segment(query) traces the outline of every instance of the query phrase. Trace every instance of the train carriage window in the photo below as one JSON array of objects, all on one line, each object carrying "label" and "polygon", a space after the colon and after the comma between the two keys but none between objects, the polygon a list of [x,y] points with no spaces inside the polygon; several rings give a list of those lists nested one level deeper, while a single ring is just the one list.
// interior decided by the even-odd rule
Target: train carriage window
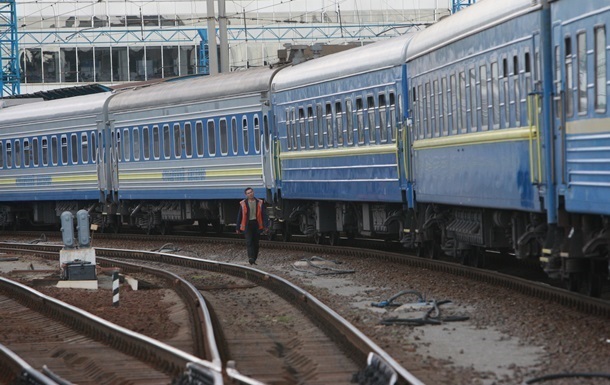
[{"label": "train carriage window", "polygon": [[149,128],[145,126],[142,130],[142,136],[143,152],[144,160],[146,160],[150,159],[150,132]]},{"label": "train carriage window", "polygon": [[488,130],[489,104],[487,82],[487,67],[484,63],[479,69],[480,80],[479,78],[480,94],[480,114],[479,116],[481,128],[483,130]]},{"label": "train carriage window", "polygon": [[438,101],[437,97],[438,89],[438,81],[434,80],[431,84],[431,90],[429,103],[430,109],[429,121],[430,127],[430,135],[436,137],[438,136],[437,125],[437,121],[436,117],[438,116]]},{"label": "train carriage window", "polygon": [[296,119],[296,112],[295,107],[291,108],[290,117],[290,122],[292,141],[292,148],[295,150],[299,149],[298,148],[298,131]]},{"label": "train carriage window", "polygon": [[337,142],[338,146],[343,146],[344,141],[343,132],[343,120],[342,105],[340,101],[335,102],[335,126],[336,130]]},{"label": "train carriage window", "polygon": [[461,134],[467,132],[467,113],[468,115],[466,92],[466,80],[465,71],[459,72],[459,98],[458,107],[460,111],[459,130]]},{"label": "train carriage window", "polygon": [[397,126],[397,119],[396,98],[394,92],[389,92],[389,114],[390,118],[389,131],[389,138],[391,142],[395,142],[396,138]]},{"label": "train carriage window", "polygon": [[357,133],[357,140],[359,144],[363,144],[364,142],[364,116],[363,101],[361,97],[357,97],[356,100],[356,115],[357,123],[356,121],[357,127],[356,126]]},{"label": "train carriage window", "polygon": [[374,96],[370,95],[367,98],[367,121],[369,136],[369,143],[378,143],[377,132],[375,121],[375,100]]},{"label": "train carriage window", "polygon": [[[387,108],[386,97],[384,93],[378,95],[379,116],[380,116],[379,124],[379,128],[381,143],[385,143],[388,141],[387,128]],[[420,88],[421,90],[421,85]]]},{"label": "train carriage window", "polygon": [[299,119],[298,123],[299,127],[300,147],[301,149],[305,149],[307,145],[306,137],[307,133],[306,134],[305,117],[305,113],[303,108],[298,108]]},{"label": "train carriage window", "polygon": [[42,162],[43,166],[47,166],[48,164],[49,159],[48,144],[48,140],[45,136],[44,138],[43,136],[41,144],[42,154]]},{"label": "train carriage window", "polygon": [[352,100],[348,98],[345,101],[346,110],[345,108],[346,120],[347,140],[347,144],[349,145],[353,145],[354,141],[354,135],[353,112],[353,107]]},{"label": "train carriage window", "polygon": [[578,76],[577,80],[578,84],[578,112],[582,114],[587,112],[588,99],[587,94],[587,83],[588,79],[587,66],[587,56],[586,35],[584,31],[577,34],[577,70]]},{"label": "train carriage window", "polygon": [[78,164],[78,138],[76,134],[71,134],[71,146],[70,144],[71,158],[72,164]]},{"label": "train carriage window", "polygon": [[502,111],[504,114],[504,127],[506,128],[510,127],[510,106],[509,89],[509,85],[508,74],[509,76],[508,67],[508,60],[505,58],[503,58],[503,70],[501,83],[502,85],[502,90],[504,101],[504,107]]},{"label": "train carriage window", "polygon": [[458,94],[456,78],[455,73],[450,75],[449,85],[450,89],[449,91],[448,102],[450,106],[451,124],[451,133],[456,134],[458,129],[458,125],[459,111],[457,107],[457,92]]},{"label": "train carriage window", "polygon": [[424,86],[425,87],[424,102],[424,131],[425,129],[424,138],[431,138],[431,107],[432,101],[430,97],[431,90],[430,89],[430,83],[426,82]]},{"label": "train carriage window", "polygon": [[594,89],[595,99],[595,110],[599,113],[603,113],[606,111],[607,97],[606,90],[607,92],[607,77],[606,73],[607,69],[606,48],[606,32],[604,26],[594,28],[594,57],[595,63],[594,67],[595,77]]},{"label": "train carriage window", "polygon": [[14,143],[14,165],[17,169],[21,167],[21,154],[22,156],[21,149],[21,144],[20,140],[15,140]]},{"label": "train carriage window", "polygon": [[242,116],[242,128],[243,146],[244,154],[248,154],[249,152],[249,138],[248,125],[248,121],[246,116]]},{"label": "train carriage window", "polygon": [[208,150],[208,154],[213,157],[216,153],[215,122],[212,118],[207,121],[207,136]]},{"label": "train carriage window", "polygon": [[51,164],[53,165],[57,165],[58,163],[58,151],[59,151],[58,147],[59,143],[57,137],[52,135],[51,140]]},{"label": "train carriage window", "polygon": [[566,107],[566,115],[569,117],[573,116],[574,111],[573,106],[573,94],[574,90],[573,73],[573,67],[572,48],[571,37],[567,36],[564,41],[565,47],[565,77],[566,75],[565,83],[566,91],[565,89]]},{"label": "train carriage window", "polygon": [[192,126],[190,122],[186,122],[185,124],[184,122],[184,144],[185,154],[187,158],[191,158],[193,154],[193,143]]},{"label": "train carriage window", "polygon": [[327,143],[329,147],[334,147],[333,124],[332,107],[330,102],[327,102],[325,106],[325,113],[326,127]]},{"label": "train carriage window", "polygon": [[325,144],[328,145],[328,137],[325,138],[325,127],[324,122],[323,109],[322,105],[318,103],[316,106],[316,123],[317,127],[318,145],[319,148],[323,148]]},{"label": "train carriage window", "polygon": [[23,146],[24,160],[23,158],[24,164],[23,162],[24,167],[30,167],[31,153],[30,143],[28,139],[23,139]]},{"label": "train carriage window", "polygon": [[61,138],[61,159],[60,159],[62,164],[65,165],[68,163],[68,140],[66,135],[62,135]]},{"label": "train carriage window", "polygon": [[515,113],[515,117],[516,121],[515,122],[516,126],[520,126],[521,122],[521,102],[520,81],[519,76],[515,76],[514,81],[514,88],[513,86],[514,92]]},{"label": "train carriage window", "polygon": [[153,136],[152,140],[153,148],[153,153],[154,159],[160,159],[161,151],[161,140],[160,135],[161,137],[160,129],[159,127],[155,125],[152,130]]},{"label": "train carriage window", "polygon": [[499,87],[498,89],[499,82],[498,63],[494,61],[491,65],[491,116],[492,120],[491,123],[493,128],[495,129],[499,128],[500,115],[499,102]]},{"label": "train carriage window", "polygon": [[204,142],[203,125],[201,121],[197,121],[195,129],[196,133],[196,141],[197,153],[198,157],[203,157],[204,153]]},{"label": "train carriage window", "polygon": [[1,140],[0,143],[0,168],[4,168],[4,144]]},{"label": "train carriage window", "polygon": [[[37,138],[33,138],[32,141],[32,155],[33,163],[34,167],[38,167],[40,159],[39,158],[39,148],[40,150],[39,143],[39,139]],[[1,155],[1,150],[0,153]]]},{"label": "train carriage window", "polygon": [[180,124],[176,123],[173,126],[173,130],[174,152],[174,156],[179,160],[182,156],[182,150],[184,147],[184,137],[181,131],[181,129]]},{"label": "train carriage window", "polygon": [[123,152],[124,156],[123,160],[127,162],[131,161],[131,145],[129,129],[125,128],[123,131],[122,142]]},{"label": "train carriage window", "polygon": [[531,69],[531,59],[530,54],[529,52],[525,52],[524,57],[524,66],[525,68],[524,79],[525,85],[524,94],[527,104],[527,97],[533,90],[532,76]]},{"label": "train carriage window", "polygon": [[120,129],[117,129],[116,132],[112,132],[112,143],[116,144],[118,155],[119,160],[123,160],[124,158],[123,153],[123,149],[121,145],[121,134]]},{"label": "train carriage window", "polygon": [[12,151],[12,144],[10,140],[8,141],[6,141],[6,164],[7,168],[12,168],[12,162],[13,158]]},{"label": "train carriage window", "polygon": [[170,126],[166,124],[164,125],[163,126],[163,155],[165,159],[169,159],[171,156],[171,137]]},{"label": "train carriage window", "polygon": [[441,99],[439,115],[439,122],[441,134],[444,136],[447,136],[449,128],[450,123],[449,118],[449,105],[450,91],[447,87],[447,77],[443,76],[441,79],[441,89],[439,94],[439,98]]},{"label": "train carriage window", "polygon": [[134,127],[132,132],[133,140],[133,153],[134,161],[139,161],[140,159],[140,132],[138,127]]},{"label": "train carriage window", "polygon": [[285,111],[286,115],[285,119],[286,129],[286,139],[287,147],[288,149],[292,149],[292,141],[291,128],[290,109],[288,108],[287,107]]},{"label": "train carriage window", "polygon": [[232,116],[231,123],[231,128],[232,144],[232,148],[233,154],[237,154],[238,152],[238,134],[236,118]]},{"label": "train carriage window", "polygon": [[404,120],[404,116],[403,105],[404,107],[403,99],[403,95],[399,93],[398,97],[397,112],[397,116],[396,114],[397,121],[396,125],[398,130],[401,131],[402,129],[402,124]]},{"label": "train carriage window", "polygon": [[[424,123],[425,117],[425,107],[424,109],[425,94],[422,93],[422,85],[417,85],[417,91],[418,101],[417,106],[414,106],[414,108],[417,108],[417,126],[416,124],[417,131],[417,135],[419,139],[423,139],[425,135]],[[380,117],[383,119],[385,112],[385,104],[381,104],[381,99],[379,102],[380,113]],[[384,109],[382,114],[382,105]],[[382,124],[380,120],[380,127]]]},{"label": "train carriage window", "polygon": [[81,160],[83,164],[88,164],[89,162],[89,151],[90,151],[88,147],[88,134],[86,133],[81,133]]},{"label": "train carriage window", "polygon": [[260,153],[261,141],[260,123],[260,119],[258,115],[255,115],[253,121],[254,131],[254,135],[255,153]]},{"label": "train carriage window", "polygon": [[307,121],[306,121],[308,136],[308,147],[310,148],[314,148],[315,144],[315,138],[314,121],[313,110],[312,106],[308,106],[307,109]]},{"label": "train carriage window", "polygon": [[477,115],[477,105],[476,101],[477,97],[476,88],[476,72],[474,68],[469,69],[469,90],[468,97],[470,105],[470,132],[475,132],[478,130]]},{"label": "train carriage window", "polygon": [[[97,144],[96,137],[96,132],[91,132],[90,136],[91,140],[91,147],[90,145],[91,151],[91,159],[93,163],[96,163],[97,161],[97,149],[96,142]],[[46,159],[43,159],[43,163],[45,160]]]},{"label": "train carriage window", "polygon": [[513,58],[513,77],[514,75],[513,81],[514,85],[513,89],[514,93],[515,117],[515,122],[516,126],[520,126],[521,122],[521,94],[519,72],[519,66],[518,57],[515,55]]},{"label": "train carriage window", "polygon": [[268,152],[270,148],[270,139],[271,141],[270,134],[270,129],[269,125],[268,116],[264,114],[263,119],[263,134],[265,150],[266,151]]},{"label": "train carriage window", "polygon": [[226,119],[222,118],[219,122],[220,147],[221,153],[223,155],[227,155],[228,153],[228,127]]}]

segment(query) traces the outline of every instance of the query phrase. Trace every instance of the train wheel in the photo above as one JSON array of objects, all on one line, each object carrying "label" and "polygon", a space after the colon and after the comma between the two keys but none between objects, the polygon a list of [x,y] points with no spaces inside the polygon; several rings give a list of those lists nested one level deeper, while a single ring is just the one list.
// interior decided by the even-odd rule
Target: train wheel
[{"label": "train wheel", "polygon": [[604,271],[604,264],[598,261],[592,260],[591,263],[591,267],[588,273],[585,274],[581,288],[581,292],[586,295],[593,297],[600,297],[602,292],[605,277],[603,273]]},{"label": "train wheel", "polygon": [[161,235],[167,235],[171,233],[172,229],[172,225],[169,223],[165,221],[164,221],[160,224],[159,229],[159,231]]},{"label": "train wheel", "polygon": [[417,248],[417,253],[418,257],[429,259],[438,259],[440,256],[440,250],[438,244],[434,241],[425,241],[421,246]]},{"label": "train wheel", "polygon": [[208,226],[207,222],[202,221],[198,221],[198,227],[201,234],[206,234],[208,230]]},{"label": "train wheel", "polygon": [[285,228],[282,233],[282,241],[285,242],[289,242],[291,238],[291,234],[289,230]]},{"label": "train wheel", "polygon": [[330,245],[335,246],[336,246],[339,244],[340,238],[339,232],[334,231],[329,234],[329,241]]},{"label": "train wheel", "polygon": [[313,239],[316,244],[322,244],[324,239],[324,235],[318,232],[314,233]]}]

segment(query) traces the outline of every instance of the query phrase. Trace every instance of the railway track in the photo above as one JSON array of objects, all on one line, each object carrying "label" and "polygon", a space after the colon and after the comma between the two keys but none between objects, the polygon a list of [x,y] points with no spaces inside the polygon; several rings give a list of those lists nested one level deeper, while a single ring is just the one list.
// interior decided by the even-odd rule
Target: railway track
[{"label": "railway track", "polygon": [[[219,383],[219,375],[215,372],[212,364],[175,348],[113,324],[79,309],[38,292],[22,284],[0,277],[0,305],[2,309],[0,327],[2,331],[3,358],[0,362],[3,383],[11,384],[26,380],[33,384],[58,383],[101,384],[131,383],[168,384],[183,377],[188,384],[188,372],[209,378],[214,383]],[[32,368],[45,368],[46,374],[26,370],[28,365]],[[23,328],[37,331],[33,334],[23,334],[18,331]]]},{"label": "railway track", "polygon": [[[377,376],[397,377],[399,384],[423,384],[365,336],[328,307],[306,292],[281,278],[256,269],[212,261],[163,253],[96,248],[97,260],[99,264],[107,266],[118,266],[133,273],[164,274],[166,279],[172,279],[177,283],[177,276],[197,275],[206,293],[206,301],[193,295],[191,313],[210,304],[214,310],[217,340],[226,341],[223,346],[219,347],[227,376],[238,383],[253,383],[250,377],[265,383],[278,383],[349,384],[355,375],[365,376],[375,372]],[[3,244],[1,249],[56,257],[61,247],[50,245]],[[204,283],[222,280],[227,274],[239,280],[227,289],[227,285],[211,285]],[[144,261],[148,267],[117,261],[116,258]],[[179,274],[174,274],[169,270],[177,270],[167,265],[178,266]],[[186,287],[192,284],[181,282],[177,287]],[[202,270],[206,272],[206,278],[201,282]],[[208,358],[210,349],[204,348]],[[246,322],[253,319],[262,322]],[[154,270],[150,264],[157,265]]]},{"label": "railway track", "polygon": [[[464,277],[470,280],[487,283],[507,288],[534,298],[538,298],[565,306],[574,308],[583,313],[592,315],[610,317],[610,301],[606,299],[599,299],[590,297],[539,281],[534,281],[511,274],[505,274],[442,260],[423,258],[396,251],[395,245],[377,242],[355,240],[352,246],[333,246],[313,243],[261,241],[261,246],[266,249],[275,249],[306,252],[331,255],[335,254],[363,258],[372,258],[380,261],[397,263],[412,267],[423,268],[433,271],[445,272],[454,275]],[[155,241],[170,243],[192,243],[227,244],[242,243],[244,240],[232,236],[228,238],[214,237],[198,237],[190,235],[164,235],[155,237]],[[150,240],[150,236],[139,234],[111,234],[103,233],[95,235],[96,239],[105,240],[136,240],[145,241]],[[16,232],[11,234],[35,237],[40,233],[24,232]],[[530,261],[517,261],[522,265],[532,268]]]}]

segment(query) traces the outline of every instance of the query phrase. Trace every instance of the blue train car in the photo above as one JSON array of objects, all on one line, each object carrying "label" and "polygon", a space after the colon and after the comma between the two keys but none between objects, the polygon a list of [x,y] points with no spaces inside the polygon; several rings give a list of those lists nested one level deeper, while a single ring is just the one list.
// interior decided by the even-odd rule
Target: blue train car
[{"label": "blue train car", "polygon": [[109,99],[107,115],[107,130],[113,144],[114,164],[109,167],[113,193],[110,199],[121,211],[116,213],[122,222],[129,222],[147,230],[156,229],[164,231],[173,224],[198,221],[204,231],[210,222],[220,230],[225,223],[225,218],[231,221],[236,217],[237,199],[244,199],[244,187],[253,187],[263,198],[274,186],[270,150],[270,132],[268,98],[269,85],[275,70],[264,69],[225,74],[209,77],[172,81],[119,93]]},{"label": "blue train car", "polygon": [[398,38],[349,50],[284,69],[275,76],[272,83],[272,101],[279,143],[277,156],[279,160],[277,181],[279,202],[284,220],[299,226],[299,232],[319,238],[328,234],[334,242],[341,231],[351,236],[358,234],[367,236],[384,235],[398,237],[401,233],[402,220],[400,212],[407,199],[407,178],[398,165],[402,162],[401,126],[404,120],[404,67],[406,48],[411,36]]},{"label": "blue train car", "polygon": [[58,216],[64,211],[76,211],[83,207],[92,210],[92,215],[96,215],[94,209],[107,187],[104,180],[98,178],[97,161],[103,145],[100,141],[96,121],[110,93],[101,93],[76,98],[30,103],[0,109],[0,227],[10,226],[23,222],[38,224],[59,223]]},{"label": "blue train car", "polygon": [[545,158],[543,130],[538,114],[540,101],[532,94],[541,80],[540,67],[540,5],[528,0],[505,2],[481,2],[419,33],[409,45],[407,62],[410,106],[414,186],[423,243],[434,256],[436,245],[440,244],[444,252],[467,261],[476,258],[483,248],[513,249],[521,257],[536,252],[531,242],[539,234],[523,237],[536,220],[545,224],[542,189],[546,177],[543,165]]},{"label": "blue train car", "polygon": [[581,289],[592,294],[599,294],[604,280],[608,278],[610,241],[608,222],[610,211],[610,114],[607,107],[608,83],[608,31],[610,27],[610,6],[606,0],[591,0],[575,2],[566,0],[551,2],[552,37],[555,104],[553,113],[556,161],[554,170],[559,194],[559,220],[554,242],[546,248],[542,259],[547,270],[554,272],[558,276],[568,279],[573,289]]}]

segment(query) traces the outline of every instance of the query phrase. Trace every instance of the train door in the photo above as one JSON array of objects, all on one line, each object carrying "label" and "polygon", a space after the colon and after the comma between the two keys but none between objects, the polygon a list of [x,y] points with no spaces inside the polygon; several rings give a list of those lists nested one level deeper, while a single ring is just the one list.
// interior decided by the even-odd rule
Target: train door
[{"label": "train door", "polygon": [[[398,147],[399,175],[401,188],[405,193],[405,198],[409,208],[413,208],[414,202],[413,194],[411,150],[411,143],[413,124],[412,118],[409,113],[410,109],[410,101],[414,100],[415,95],[412,95],[409,91],[407,76],[407,64],[402,66],[401,83],[400,82],[401,94],[398,101],[399,107],[398,109],[400,125],[399,136],[397,140]],[[413,89],[411,92],[415,92]]]},{"label": "train door", "polygon": [[554,26],[552,33],[553,37],[552,49],[553,59],[553,85],[554,89],[553,118],[556,141],[555,145],[556,163],[555,161],[558,188],[559,194],[563,196],[567,187],[567,173],[565,165],[566,143],[566,102],[571,102],[571,99],[567,97],[566,88],[571,89],[573,81],[572,67],[573,63],[572,53],[566,51],[566,47],[571,50],[569,39],[565,39],[562,24],[559,23]]},{"label": "train door", "polygon": [[261,148],[263,181],[266,191],[272,190],[275,188],[274,175],[274,155],[272,132],[270,124],[270,116],[272,115],[269,109],[263,107],[263,117],[261,134]]}]

